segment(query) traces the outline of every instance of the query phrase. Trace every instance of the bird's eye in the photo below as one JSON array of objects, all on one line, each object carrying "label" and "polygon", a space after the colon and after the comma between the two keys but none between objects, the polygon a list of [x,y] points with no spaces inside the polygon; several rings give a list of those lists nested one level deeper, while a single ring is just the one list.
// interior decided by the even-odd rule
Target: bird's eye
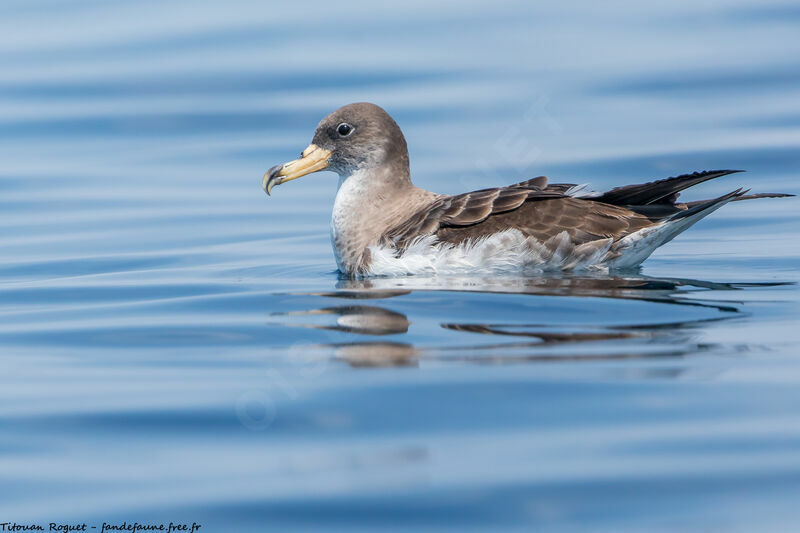
[{"label": "bird's eye", "polygon": [[338,125],[336,130],[338,134],[342,137],[346,137],[350,135],[353,131],[354,129],[350,124],[346,123],[342,123]]}]

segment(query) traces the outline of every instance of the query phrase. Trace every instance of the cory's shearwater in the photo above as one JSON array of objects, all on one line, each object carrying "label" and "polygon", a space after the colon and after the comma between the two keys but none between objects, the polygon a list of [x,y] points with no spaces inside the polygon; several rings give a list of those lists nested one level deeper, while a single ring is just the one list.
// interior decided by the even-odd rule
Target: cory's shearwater
[{"label": "cory's shearwater", "polygon": [[268,195],[274,187],[313,172],[329,169],[340,175],[331,221],[331,238],[339,270],[351,276],[372,275],[397,275],[431,272],[483,272],[594,269],[622,269],[637,266],[655,250],[704,217],[728,202],[755,198],[792,196],[775,193],[749,195],[741,188],[714,199],[681,203],[676,202],[680,191],[711,179],[740,171],[732,170],[703,171],[647,183],[619,187],[606,192],[587,192],[585,187],[572,184],[549,184],[547,177],[538,177],[504,187],[485,189],[451,196],[434,193],[412,185],[406,141],[397,123],[381,108],[371,103],[357,103],[344,106],[325,117],[318,125],[312,141],[297,160],[272,167],[264,176],[261,185]]}]

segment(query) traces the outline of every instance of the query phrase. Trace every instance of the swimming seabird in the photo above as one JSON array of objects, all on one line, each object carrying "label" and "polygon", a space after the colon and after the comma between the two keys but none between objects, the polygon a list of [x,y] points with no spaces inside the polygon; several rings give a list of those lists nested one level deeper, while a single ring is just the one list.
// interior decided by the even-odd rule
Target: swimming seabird
[{"label": "swimming seabird", "polygon": [[542,176],[504,187],[479,190],[451,196],[439,194],[416,187],[411,181],[407,145],[401,129],[388,113],[372,103],[353,103],[331,113],[319,122],[312,141],[298,159],[272,167],[262,178],[262,187],[269,196],[273,187],[317,171],[332,170],[340,176],[332,214],[331,238],[339,270],[349,276],[407,274],[428,272],[473,271],[617,269],[637,266],[659,247],[727,202],[756,198],[790,196],[774,193],[747,195],[748,190],[739,189],[711,200],[677,203],[679,192],[705,181],[740,171],[720,170],[698,172],[646,183],[618,187],[606,192],[591,192],[573,184],[551,184]]}]

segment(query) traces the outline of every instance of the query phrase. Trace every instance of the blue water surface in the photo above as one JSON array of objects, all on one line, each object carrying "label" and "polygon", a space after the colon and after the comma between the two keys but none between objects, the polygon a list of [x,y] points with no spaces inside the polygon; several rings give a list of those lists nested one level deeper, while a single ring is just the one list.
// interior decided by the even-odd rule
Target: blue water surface
[{"label": "blue water surface", "polygon": [[540,175],[602,189],[704,169],[731,168],[749,171],[700,185],[687,198],[710,198],[744,186],[756,192],[800,193],[800,10],[794,2],[748,0],[648,2],[339,2],[3,0],[0,14],[0,522],[90,524],[198,522],[202,533],[241,531],[602,531],[788,532],[800,529],[800,202],[794,198],[729,204],[653,255],[639,272],[608,276],[471,277],[346,280],[337,276],[327,229],[337,178],[324,172],[281,187],[268,199],[259,188],[262,174],[272,165],[294,158],[309,142],[318,119],[344,103],[370,100],[388,109],[407,135],[415,184],[445,194],[501,185]]}]

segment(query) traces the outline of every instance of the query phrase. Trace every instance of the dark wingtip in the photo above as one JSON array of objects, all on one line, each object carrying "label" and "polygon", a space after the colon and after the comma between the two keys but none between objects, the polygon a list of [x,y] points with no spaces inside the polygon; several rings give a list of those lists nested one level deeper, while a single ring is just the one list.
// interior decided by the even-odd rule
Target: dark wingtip
[{"label": "dark wingtip", "polygon": [[735,201],[756,199],[771,198],[780,198],[795,197],[795,194],[783,193],[758,193],[756,194],[746,194],[739,197],[735,199]]},{"label": "dark wingtip", "polygon": [[643,206],[657,203],[668,204],[673,204],[681,191],[709,180],[744,171],[737,169],[728,169],[726,170],[712,170],[696,171],[690,174],[685,174],[646,183],[617,187],[596,198],[594,200],[617,205],[638,205]]},{"label": "dark wingtip", "polygon": [[695,173],[701,175],[705,175],[716,174],[720,176],[728,175],[736,173],[742,173],[748,171],[741,169],[723,169],[719,170],[709,170]]}]

